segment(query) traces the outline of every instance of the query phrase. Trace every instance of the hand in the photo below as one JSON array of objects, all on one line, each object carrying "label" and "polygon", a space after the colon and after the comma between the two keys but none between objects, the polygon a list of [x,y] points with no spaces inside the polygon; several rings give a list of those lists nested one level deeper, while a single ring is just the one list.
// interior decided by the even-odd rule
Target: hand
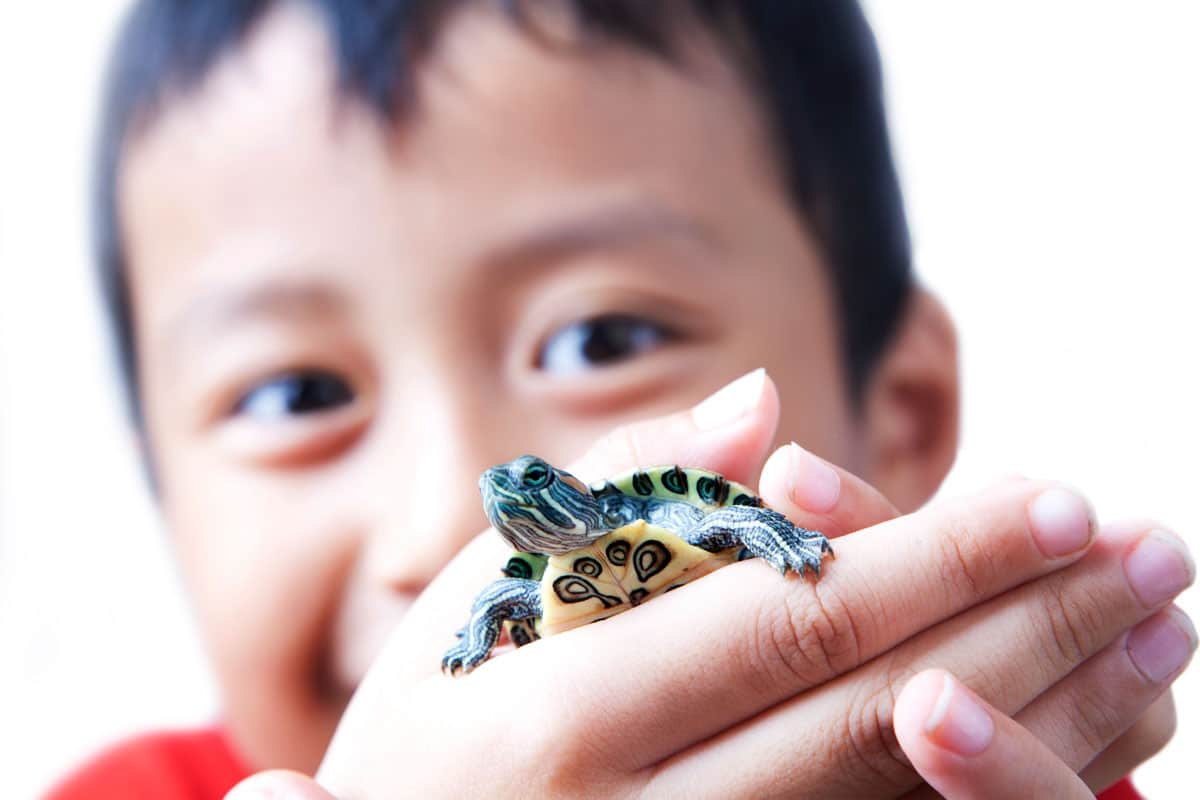
[{"label": "hand", "polygon": [[[900,745],[919,774],[928,781],[928,786],[909,794],[909,798],[945,797],[954,800],[1020,800],[1044,797],[1085,800],[1095,797],[1093,788],[1026,728],[1005,716],[942,670],[927,670],[908,682],[898,699],[892,720]],[[1185,620],[1172,620],[1166,623],[1177,625],[1181,634],[1190,624]],[[1173,616],[1163,611],[1161,616]]]},{"label": "hand", "polygon": [[[1084,505],[1051,484],[1011,481],[967,501],[938,505],[901,518],[875,491],[837,470],[837,494],[814,514],[793,501],[811,495],[792,478],[804,474],[803,452],[787,447],[768,463],[761,485],[767,501],[799,523],[833,532],[863,530],[838,542],[838,558],[819,582],[782,578],[754,560],[730,566],[631,612],[492,659],[466,679],[438,675],[439,656],[477,589],[489,579],[506,554],[496,535],[487,533],[462,552],[414,606],[351,703],[318,776],[336,796],[385,797],[400,793],[442,795],[612,794],[895,797],[920,785],[892,735],[892,701],[904,683],[927,665],[945,666],[1044,741],[1073,773],[1124,732],[1183,667],[1136,681],[1098,652],[1167,604],[1180,585],[1154,596],[1132,592],[1122,564],[1187,582],[1191,574],[1180,544],[1136,528],[1096,532]],[[673,462],[709,466],[744,481],[754,474],[774,433],[778,399],[767,382],[740,416],[703,431],[690,413],[623,430],[603,442],[572,470],[589,480],[635,464]],[[1043,545],[1078,538],[1067,554],[1046,556],[1031,533],[1031,508],[1045,518]],[[1110,707],[1100,703],[1115,675],[1127,690]],[[328,796],[308,781],[291,796]]]}]

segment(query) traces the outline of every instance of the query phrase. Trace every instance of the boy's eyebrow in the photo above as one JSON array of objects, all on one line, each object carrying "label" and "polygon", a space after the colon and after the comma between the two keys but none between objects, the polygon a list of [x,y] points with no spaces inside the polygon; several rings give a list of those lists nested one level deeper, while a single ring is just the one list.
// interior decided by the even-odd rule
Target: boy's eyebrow
[{"label": "boy's eyebrow", "polygon": [[716,245],[710,231],[693,219],[660,205],[643,202],[623,202],[564,214],[560,217],[521,234],[495,248],[486,260],[497,265],[542,263],[560,260],[575,254],[624,246],[655,239],[675,239],[690,245],[710,248]]},{"label": "boy's eyebrow", "polygon": [[266,316],[310,317],[336,314],[346,306],[346,298],[332,286],[319,281],[297,278],[282,280],[276,278],[242,287],[223,287],[190,302],[172,322],[164,339],[170,350],[198,339],[202,342],[207,337],[233,323],[252,318]]},{"label": "boy's eyebrow", "polygon": [[[517,235],[493,249],[486,260],[495,265],[544,264],[582,253],[619,247],[655,239],[675,239],[691,245],[710,246],[714,244],[713,235],[698,222],[662,206],[643,202],[622,202],[568,213],[559,218]],[[236,322],[263,316],[310,318],[316,316],[332,316],[344,310],[348,303],[346,296],[335,287],[317,279],[276,277],[246,286],[222,287],[189,302],[170,324],[163,341],[167,352],[202,341]]]}]

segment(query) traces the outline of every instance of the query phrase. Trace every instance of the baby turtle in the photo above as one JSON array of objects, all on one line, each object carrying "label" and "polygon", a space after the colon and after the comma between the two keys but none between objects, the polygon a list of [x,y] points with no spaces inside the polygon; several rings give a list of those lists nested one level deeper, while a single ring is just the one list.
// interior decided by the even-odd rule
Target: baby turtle
[{"label": "baby turtle", "polygon": [[785,574],[790,569],[802,575],[808,567],[819,577],[823,555],[833,553],[828,539],[821,533],[794,526],[785,516],[768,508],[751,490],[711,471],[668,466],[633,471],[588,487],[577,478],[537,457],[525,456],[487,470],[479,479],[484,508],[493,526],[515,548],[503,571],[505,576],[486,587],[473,603],[470,619],[442,660],[442,670],[470,672],[489,656],[505,623],[511,640],[519,647],[537,639],[612,616],[735,561],[760,556]]}]

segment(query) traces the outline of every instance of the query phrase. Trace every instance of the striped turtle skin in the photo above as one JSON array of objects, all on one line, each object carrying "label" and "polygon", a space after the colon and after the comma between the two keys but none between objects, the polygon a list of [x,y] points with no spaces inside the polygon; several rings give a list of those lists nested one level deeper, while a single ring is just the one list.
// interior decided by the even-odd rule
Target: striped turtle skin
[{"label": "striped turtle skin", "polygon": [[469,672],[486,660],[505,626],[516,646],[620,613],[732,562],[746,558],[763,558],[783,574],[792,571],[802,575],[809,569],[819,577],[823,557],[833,552],[825,535],[795,526],[782,515],[766,507],[753,491],[712,471],[670,465],[631,471],[588,487],[571,474],[531,455],[486,470],[479,481],[484,508],[492,524],[514,549],[503,570],[504,576],[486,587],[474,601],[469,622],[458,634],[460,640],[443,655],[442,669],[452,674]]}]

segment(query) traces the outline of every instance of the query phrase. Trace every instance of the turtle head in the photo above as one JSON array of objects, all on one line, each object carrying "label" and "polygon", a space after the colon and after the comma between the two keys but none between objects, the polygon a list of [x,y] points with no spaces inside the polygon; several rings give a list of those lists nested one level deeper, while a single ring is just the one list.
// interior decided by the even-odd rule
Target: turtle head
[{"label": "turtle head", "polygon": [[568,472],[557,469],[542,459],[532,456],[524,456],[486,470],[479,480],[485,512],[493,526],[517,551],[550,554],[565,553],[587,544],[608,531],[596,500],[586,485]]}]

